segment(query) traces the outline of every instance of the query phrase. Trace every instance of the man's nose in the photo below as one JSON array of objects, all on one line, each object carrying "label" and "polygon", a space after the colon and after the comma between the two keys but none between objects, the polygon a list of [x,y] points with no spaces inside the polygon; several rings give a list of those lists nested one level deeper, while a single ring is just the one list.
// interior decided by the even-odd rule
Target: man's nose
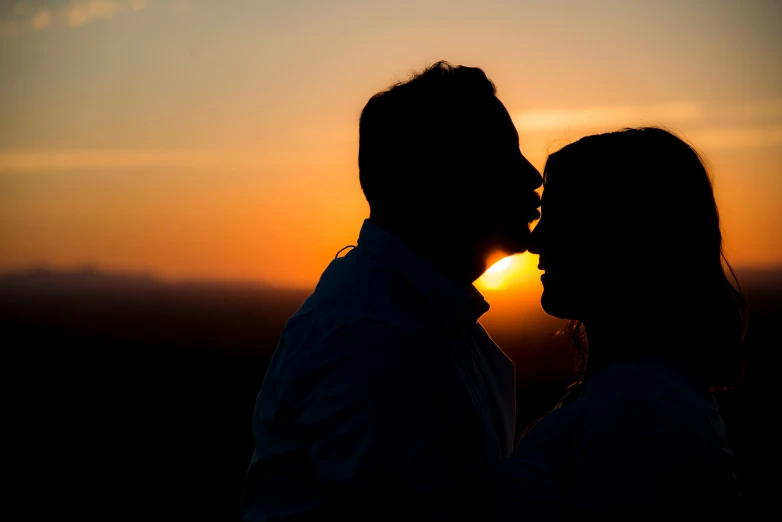
[{"label": "man's nose", "polygon": [[534,191],[543,185],[543,179],[540,173],[533,167],[530,173],[531,181]]},{"label": "man's nose", "polygon": [[522,153],[521,158],[522,162],[521,166],[521,170],[523,173],[522,178],[531,190],[535,190],[542,186],[543,182],[543,178],[536,168],[532,165],[526,157]]},{"label": "man's nose", "polygon": [[532,188],[532,190],[536,190],[543,185],[543,179],[541,175],[538,171],[532,164],[527,161],[527,177]]}]

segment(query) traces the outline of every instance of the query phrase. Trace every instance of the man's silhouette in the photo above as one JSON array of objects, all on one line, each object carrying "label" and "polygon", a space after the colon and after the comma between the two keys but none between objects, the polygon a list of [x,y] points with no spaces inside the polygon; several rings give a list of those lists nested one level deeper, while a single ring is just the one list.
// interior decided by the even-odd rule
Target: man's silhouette
[{"label": "man's silhouette", "polygon": [[484,513],[486,480],[495,466],[511,454],[515,423],[515,368],[477,321],[490,307],[472,284],[487,269],[487,259],[497,252],[509,254],[525,251],[540,200],[534,191],[543,182],[538,172],[520,153],[518,136],[507,110],[495,95],[495,87],[481,69],[438,63],[409,79],[371,97],[360,117],[359,169],[361,185],[370,207],[370,217],[362,225],[357,246],[328,265],[314,292],[285,326],[258,397],[253,418],[255,449],[246,478],[241,513],[245,521],[280,520],[475,519]]}]

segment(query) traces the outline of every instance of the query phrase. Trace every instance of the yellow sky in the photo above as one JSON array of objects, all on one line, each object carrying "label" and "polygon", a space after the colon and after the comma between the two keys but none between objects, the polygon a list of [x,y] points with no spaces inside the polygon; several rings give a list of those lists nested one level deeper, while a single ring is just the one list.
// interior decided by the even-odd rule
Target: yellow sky
[{"label": "yellow sky", "polygon": [[[5,2],[0,9],[0,242],[0,271],[38,265],[65,267],[88,265],[115,270],[147,271],[168,278],[201,278],[263,281],[281,285],[310,287],[339,248],[354,242],[368,209],[360,190],[356,163],[358,115],[367,99],[378,90],[439,59],[484,68],[519,128],[522,152],[541,169],[547,152],[586,134],[642,124],[662,124],[689,139],[710,161],[725,233],[727,256],[737,266],[782,265],[782,176],[782,35],[782,6],[777,2],[563,2],[448,2],[210,1],[118,0],[39,1]],[[501,284],[484,275],[483,289],[527,284],[536,278],[534,255],[515,257]]]}]

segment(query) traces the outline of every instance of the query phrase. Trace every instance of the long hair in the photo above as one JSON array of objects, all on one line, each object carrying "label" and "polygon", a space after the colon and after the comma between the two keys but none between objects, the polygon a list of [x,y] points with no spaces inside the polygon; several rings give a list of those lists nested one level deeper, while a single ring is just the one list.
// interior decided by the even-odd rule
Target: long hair
[{"label": "long hair", "polygon": [[[690,145],[669,131],[656,127],[643,127],[585,137],[552,154],[548,159],[543,174],[546,181],[552,176],[560,177],[579,194],[579,211],[593,215],[603,208],[604,235],[621,238],[623,251],[632,253],[628,259],[644,293],[637,298],[646,305],[645,313],[633,319],[633,329],[640,337],[664,325],[648,321],[650,314],[682,329],[681,337],[649,347],[639,342],[645,352],[663,355],[687,364],[713,391],[738,388],[743,384],[745,362],[742,351],[748,318],[747,305],[736,276],[724,254],[718,212],[711,179],[703,157]],[[575,351],[575,369],[579,381],[583,376],[588,358],[588,343],[583,326],[583,317],[569,320],[564,332]],[[634,234],[620,232],[622,226],[633,226]],[[628,351],[635,345],[634,339],[628,339]],[[661,253],[670,255],[660,262]]]}]

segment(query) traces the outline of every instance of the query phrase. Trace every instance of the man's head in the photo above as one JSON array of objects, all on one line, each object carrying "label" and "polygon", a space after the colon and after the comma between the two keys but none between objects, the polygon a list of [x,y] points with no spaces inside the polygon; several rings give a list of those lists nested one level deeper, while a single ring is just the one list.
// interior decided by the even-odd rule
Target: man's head
[{"label": "man's head", "polygon": [[417,234],[419,241],[429,237],[434,244],[445,245],[461,255],[487,255],[497,250],[507,254],[522,252],[528,248],[529,224],[538,217],[539,198],[534,190],[542,184],[541,176],[520,152],[517,132],[506,109],[495,95],[495,87],[481,69],[438,62],[411,78],[373,96],[363,109],[360,120],[359,168],[361,185],[370,206],[371,217],[405,234]]}]

